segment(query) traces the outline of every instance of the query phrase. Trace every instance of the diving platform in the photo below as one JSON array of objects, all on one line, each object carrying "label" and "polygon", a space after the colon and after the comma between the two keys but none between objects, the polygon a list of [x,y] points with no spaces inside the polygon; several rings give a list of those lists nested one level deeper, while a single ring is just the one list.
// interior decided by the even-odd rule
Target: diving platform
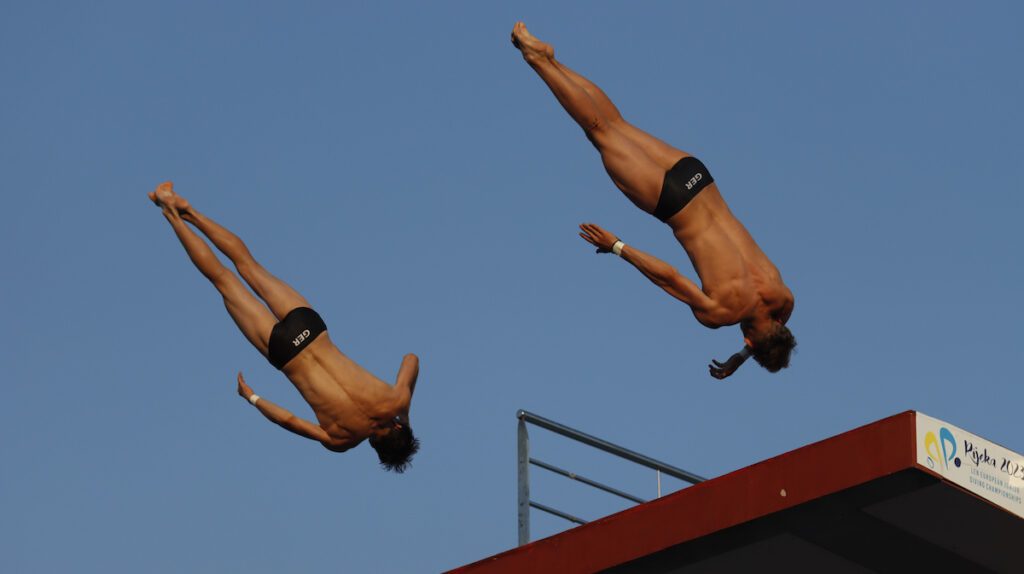
[{"label": "diving platform", "polygon": [[702,481],[662,497],[450,571],[461,574],[550,573],[650,573],[679,574],[766,571],[852,573],[879,572],[1024,572],[1024,457],[955,426],[914,411],[907,411],[720,476]]}]

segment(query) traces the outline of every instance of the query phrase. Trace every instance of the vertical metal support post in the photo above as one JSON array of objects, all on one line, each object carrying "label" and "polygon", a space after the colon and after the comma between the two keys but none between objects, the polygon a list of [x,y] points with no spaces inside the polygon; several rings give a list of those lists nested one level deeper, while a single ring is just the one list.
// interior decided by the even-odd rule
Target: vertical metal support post
[{"label": "vertical metal support post", "polygon": [[518,515],[518,545],[522,546],[530,542],[530,499],[529,476],[529,439],[525,421],[521,417],[518,422],[517,437],[517,487],[518,493],[517,497]]}]

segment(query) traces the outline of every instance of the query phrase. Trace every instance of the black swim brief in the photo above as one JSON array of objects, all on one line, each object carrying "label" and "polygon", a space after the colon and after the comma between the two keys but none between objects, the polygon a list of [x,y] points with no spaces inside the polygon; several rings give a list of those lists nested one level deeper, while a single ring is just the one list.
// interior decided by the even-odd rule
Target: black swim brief
[{"label": "black swim brief", "polygon": [[714,181],[709,172],[702,162],[694,157],[688,156],[679,160],[665,175],[661,194],[653,215],[662,221],[665,222],[681,210],[705,187]]},{"label": "black swim brief", "polygon": [[280,370],[322,333],[326,331],[326,325],[320,316],[312,308],[300,307],[291,311],[279,322],[274,326],[269,337],[268,352],[268,360],[276,368]]}]

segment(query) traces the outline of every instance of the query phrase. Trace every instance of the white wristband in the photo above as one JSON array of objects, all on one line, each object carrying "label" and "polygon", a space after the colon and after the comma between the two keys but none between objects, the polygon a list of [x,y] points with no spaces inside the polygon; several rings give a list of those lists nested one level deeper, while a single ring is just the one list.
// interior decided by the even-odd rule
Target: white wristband
[{"label": "white wristband", "polygon": [[621,240],[617,240],[613,245],[611,251],[616,255],[622,257],[621,253],[625,245]]},{"label": "white wristband", "polygon": [[257,402],[260,398],[260,396],[256,394],[252,394],[248,399],[251,405],[255,406]]}]

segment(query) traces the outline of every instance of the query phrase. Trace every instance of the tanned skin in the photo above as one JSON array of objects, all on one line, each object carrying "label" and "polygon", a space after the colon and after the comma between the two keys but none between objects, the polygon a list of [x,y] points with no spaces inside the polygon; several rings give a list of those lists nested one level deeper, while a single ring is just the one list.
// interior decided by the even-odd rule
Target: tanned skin
[{"label": "tanned skin", "polygon": [[[698,322],[711,329],[738,324],[744,336],[745,348],[724,363],[714,361],[709,367],[712,376],[721,379],[730,375],[749,355],[751,347],[776,321],[784,324],[789,320],[795,300],[777,269],[730,210],[715,183],[711,183],[666,223],[686,252],[700,280],[700,286],[663,261],[632,246],[624,246],[621,255],[657,286],[689,306]],[[629,124],[602,90],[554,58],[554,48],[531,35],[520,21],[512,30],[512,44],[521,51],[524,59],[547,85],[562,106],[583,130],[600,153],[605,168],[615,185],[638,207],[648,213],[653,213],[658,203],[665,175],[679,160],[689,155]],[[580,225],[580,237],[597,247],[599,253],[609,252],[618,238],[592,222]]]},{"label": "tanned skin", "polygon": [[[291,432],[318,442],[331,451],[344,452],[366,439],[373,441],[409,423],[409,410],[418,375],[418,358],[411,353],[404,356],[393,387],[361,367],[340,351],[331,340],[328,332],[324,332],[284,366],[282,371],[311,407],[316,417],[316,423],[303,419],[261,396],[255,407],[269,420]],[[304,298],[287,284],[272,275],[255,260],[241,239],[196,210],[188,201],[174,193],[172,182],[165,182],[148,196],[159,207],[196,267],[220,292],[228,312],[244,335],[260,353],[267,357],[270,333],[275,324],[296,307],[311,307]],[[235,266],[238,276],[221,263],[206,242],[195,233],[188,224],[202,232]],[[239,372],[237,384],[238,394],[247,401],[254,393]],[[259,297],[254,296],[243,284],[239,275]]]}]

